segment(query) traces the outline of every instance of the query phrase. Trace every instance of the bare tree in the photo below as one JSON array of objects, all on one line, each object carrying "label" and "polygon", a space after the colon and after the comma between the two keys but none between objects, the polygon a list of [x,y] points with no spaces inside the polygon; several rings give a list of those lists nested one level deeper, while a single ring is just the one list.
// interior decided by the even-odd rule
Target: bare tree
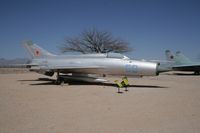
[{"label": "bare tree", "polygon": [[81,33],[80,36],[72,38],[67,38],[64,44],[60,47],[61,52],[79,52],[84,54],[91,53],[104,53],[113,52],[117,52],[121,53],[130,51],[132,49],[130,49],[128,44],[126,41],[119,39],[117,39],[113,38],[111,33],[104,31],[99,31],[95,29],[90,29],[92,30],[86,30]]}]

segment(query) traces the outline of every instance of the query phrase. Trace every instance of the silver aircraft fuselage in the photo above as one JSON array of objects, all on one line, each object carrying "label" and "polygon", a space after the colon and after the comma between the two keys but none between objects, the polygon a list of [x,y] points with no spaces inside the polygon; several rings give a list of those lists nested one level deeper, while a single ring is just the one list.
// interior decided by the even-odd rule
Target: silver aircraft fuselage
[{"label": "silver aircraft fuselage", "polygon": [[[116,53],[94,54],[72,55],[56,55],[52,54],[35,44],[33,44],[29,42],[23,45],[31,57],[32,58],[31,63],[26,65],[26,66],[30,68],[31,71],[33,71],[49,76],[51,76],[56,72],[58,76],[56,77],[59,77],[59,73],[63,74],[67,75],[66,76],[71,74],[73,76],[67,77],[69,78],[80,79],[89,81],[89,74],[96,74],[104,76],[109,75],[121,76],[134,77],[151,76],[155,76],[159,74],[159,64],[150,62],[142,61],[130,60],[129,58],[123,55]],[[91,79],[92,81],[96,81],[98,80],[92,77]]]},{"label": "silver aircraft fuselage", "polygon": [[107,57],[97,58],[93,57],[93,58],[84,57],[86,58],[75,58],[77,57],[70,58],[66,57],[66,58],[61,57],[57,56],[59,57],[54,57],[42,59],[35,59],[31,62],[33,63],[37,63],[38,65],[37,67],[33,67],[30,69],[37,71],[45,72],[46,71],[50,71],[55,72],[59,70],[60,73],[77,73],[94,74],[113,75],[130,76],[128,77],[135,76],[153,76],[158,75],[158,65],[155,63],[126,59],[108,58]]}]

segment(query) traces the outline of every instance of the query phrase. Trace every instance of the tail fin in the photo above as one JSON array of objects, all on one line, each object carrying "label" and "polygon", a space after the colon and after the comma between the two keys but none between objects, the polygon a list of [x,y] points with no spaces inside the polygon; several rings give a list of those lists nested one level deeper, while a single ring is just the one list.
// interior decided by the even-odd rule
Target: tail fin
[{"label": "tail fin", "polygon": [[175,56],[172,54],[170,50],[166,50],[165,52],[166,56],[166,58],[168,61],[172,61],[175,63],[173,64],[179,65],[191,63],[191,60],[184,55],[179,51],[176,52]]},{"label": "tail fin", "polygon": [[176,54],[176,63],[179,64],[186,64],[191,63],[191,60],[180,52],[181,51],[177,51]]},{"label": "tail fin", "polygon": [[175,59],[174,55],[172,54],[170,50],[166,50],[165,53],[167,61],[174,61]]},{"label": "tail fin", "polygon": [[30,55],[32,59],[35,58],[44,58],[54,56],[56,56],[43,49],[37,45],[32,43],[32,41],[25,41],[27,42],[23,43],[23,45],[27,51],[29,55]]}]

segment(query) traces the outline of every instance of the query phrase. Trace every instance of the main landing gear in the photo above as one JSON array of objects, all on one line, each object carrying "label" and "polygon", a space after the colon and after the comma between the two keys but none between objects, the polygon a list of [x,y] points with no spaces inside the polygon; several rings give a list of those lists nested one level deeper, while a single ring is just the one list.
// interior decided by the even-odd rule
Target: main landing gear
[{"label": "main landing gear", "polygon": [[55,81],[56,85],[60,85],[65,83],[63,82],[65,82],[63,77],[60,76],[59,71],[57,71],[57,80]]},{"label": "main landing gear", "polygon": [[200,72],[199,71],[195,71],[194,74],[196,75],[200,75]]}]

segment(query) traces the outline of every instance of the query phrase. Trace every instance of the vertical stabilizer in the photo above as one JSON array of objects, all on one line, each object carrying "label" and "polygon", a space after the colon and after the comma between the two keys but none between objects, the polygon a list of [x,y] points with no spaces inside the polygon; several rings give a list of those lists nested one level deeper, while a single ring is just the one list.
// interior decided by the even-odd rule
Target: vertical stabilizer
[{"label": "vertical stabilizer", "polygon": [[32,41],[27,41],[23,43],[23,45],[27,52],[30,56],[32,59],[37,58],[47,58],[52,56],[56,56],[43,49],[37,45],[32,43]]},{"label": "vertical stabilizer", "polygon": [[181,51],[177,51],[176,54],[176,63],[179,64],[186,64],[191,63],[191,60],[180,52]]},{"label": "vertical stabilizer", "polygon": [[175,55],[172,54],[170,50],[166,50],[165,53],[167,61],[171,61],[174,62],[174,65],[178,65],[189,64],[191,63],[191,60],[180,52],[181,51],[177,51]]},{"label": "vertical stabilizer", "polygon": [[167,61],[174,61],[175,59],[175,58],[171,51],[170,50],[166,50],[165,53]]}]

